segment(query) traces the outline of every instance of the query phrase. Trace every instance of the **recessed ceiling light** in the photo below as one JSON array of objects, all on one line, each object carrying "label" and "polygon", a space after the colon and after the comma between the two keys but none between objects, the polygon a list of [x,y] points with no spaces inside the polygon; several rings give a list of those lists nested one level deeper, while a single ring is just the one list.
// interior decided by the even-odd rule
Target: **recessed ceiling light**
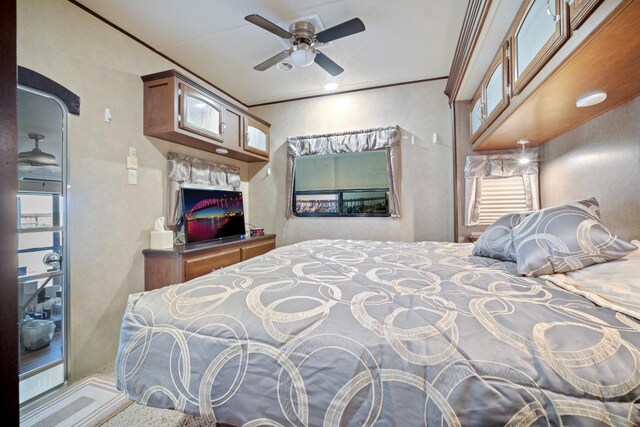
[{"label": "recessed ceiling light", "polygon": [[583,107],[587,107],[595,105],[600,103],[604,101],[607,97],[607,93],[603,92],[595,92],[597,93],[592,93],[581,97],[576,100],[576,106],[580,108]]},{"label": "recessed ceiling light", "polygon": [[327,83],[329,84],[325,84],[324,87],[325,90],[333,90],[337,89],[339,85],[336,83]]},{"label": "recessed ceiling light", "polygon": [[221,154],[228,154],[228,149],[222,148],[216,148],[215,151],[216,153]]}]

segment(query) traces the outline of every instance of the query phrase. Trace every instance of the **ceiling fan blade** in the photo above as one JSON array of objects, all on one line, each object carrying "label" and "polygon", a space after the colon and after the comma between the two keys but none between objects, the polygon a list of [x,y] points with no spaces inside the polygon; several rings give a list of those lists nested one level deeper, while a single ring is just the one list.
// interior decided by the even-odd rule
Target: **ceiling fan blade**
[{"label": "ceiling fan blade", "polygon": [[245,17],[245,20],[266,30],[282,38],[287,39],[294,37],[292,34],[270,21],[263,17],[256,14],[252,14]]},{"label": "ceiling fan blade", "polygon": [[324,30],[316,34],[316,39],[322,43],[326,43],[335,40],[357,33],[364,31],[365,29],[364,23],[358,18],[355,18],[330,28]]},{"label": "ceiling fan blade", "polygon": [[336,76],[342,73],[345,70],[337,64],[326,56],[322,52],[316,51],[316,55],[314,61],[317,64],[333,76]]},{"label": "ceiling fan blade", "polygon": [[258,65],[253,68],[259,71],[264,71],[273,66],[286,59],[290,56],[289,50],[286,50],[270,58]]}]

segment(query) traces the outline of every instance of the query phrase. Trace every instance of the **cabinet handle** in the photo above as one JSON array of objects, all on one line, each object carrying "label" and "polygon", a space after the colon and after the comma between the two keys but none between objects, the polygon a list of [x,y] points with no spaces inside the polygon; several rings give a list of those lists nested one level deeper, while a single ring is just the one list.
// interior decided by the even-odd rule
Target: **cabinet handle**
[{"label": "cabinet handle", "polygon": [[[550,1],[553,1],[551,0],[547,0],[546,3],[546,10],[547,14],[551,17],[554,23],[556,23],[559,21],[560,17],[560,15],[553,14],[551,11],[550,5]],[[554,1],[556,0],[552,0]]]},{"label": "cabinet handle", "polygon": [[221,122],[220,127],[220,133],[221,135],[224,134],[224,133],[226,129],[226,124],[225,122]]},{"label": "cabinet handle", "polygon": [[245,138],[247,142],[250,140],[250,136],[248,131],[246,132],[245,133]]}]

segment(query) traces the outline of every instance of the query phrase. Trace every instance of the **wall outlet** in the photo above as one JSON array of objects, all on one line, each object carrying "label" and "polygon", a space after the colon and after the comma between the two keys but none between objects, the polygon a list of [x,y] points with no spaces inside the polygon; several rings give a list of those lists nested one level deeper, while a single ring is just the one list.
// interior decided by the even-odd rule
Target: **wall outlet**
[{"label": "wall outlet", "polygon": [[138,167],[137,157],[131,156],[127,156],[127,169],[137,169]]},{"label": "wall outlet", "polygon": [[128,184],[131,185],[136,185],[137,183],[137,170],[131,169],[129,169],[128,172]]},{"label": "wall outlet", "polygon": [[127,155],[134,157],[136,157],[137,153],[136,155],[136,148],[132,147],[129,147],[129,154]]}]

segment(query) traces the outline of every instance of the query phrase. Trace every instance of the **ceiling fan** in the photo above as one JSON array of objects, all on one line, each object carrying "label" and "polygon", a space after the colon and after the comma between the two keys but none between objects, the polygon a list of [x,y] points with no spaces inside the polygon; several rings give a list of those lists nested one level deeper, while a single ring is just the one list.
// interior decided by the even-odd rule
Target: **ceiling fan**
[{"label": "ceiling fan", "polygon": [[288,31],[257,14],[245,16],[245,20],[289,41],[291,47],[254,67],[255,70],[263,71],[283,61],[287,60],[296,65],[302,67],[309,66],[314,62],[334,77],[340,74],[345,70],[318,50],[323,43],[327,43],[365,30],[365,26],[359,18],[355,18],[322,31],[316,34],[315,26],[311,23],[306,21],[298,21],[291,25]]},{"label": "ceiling fan", "polygon": [[57,166],[56,157],[53,155],[40,150],[39,145],[40,141],[46,139],[43,135],[32,133],[28,133],[29,138],[35,141],[35,148],[29,151],[18,153],[18,163],[23,164],[27,164],[33,166]]}]

